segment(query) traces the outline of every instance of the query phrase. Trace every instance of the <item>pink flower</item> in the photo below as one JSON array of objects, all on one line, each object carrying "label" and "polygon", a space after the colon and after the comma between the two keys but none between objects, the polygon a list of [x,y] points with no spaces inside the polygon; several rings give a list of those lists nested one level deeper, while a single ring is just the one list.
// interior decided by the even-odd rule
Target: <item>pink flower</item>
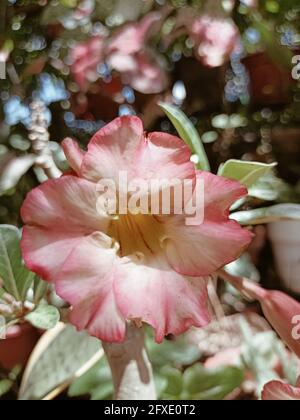
[{"label": "pink flower", "polygon": [[272,381],[265,385],[262,394],[262,399],[265,400],[300,400],[300,376],[299,378],[296,387],[291,386],[283,382],[279,381]]},{"label": "pink flower", "polygon": [[154,12],[145,16],[140,22],[126,25],[115,34],[110,41],[107,50],[107,61],[111,67],[123,75],[124,82],[129,84],[135,89],[140,92],[148,94],[153,93],[158,93],[162,91],[166,88],[168,82],[166,73],[159,61],[158,57],[154,53],[146,44],[149,39],[161,25],[162,17],[160,13]]},{"label": "pink flower", "polygon": [[104,55],[104,37],[100,36],[95,36],[90,39],[86,42],[78,43],[74,46],[71,52],[71,71],[74,77],[74,79],[80,88],[82,90],[86,90],[90,81],[94,79],[96,75],[97,65],[103,61]]},{"label": "pink flower", "polygon": [[266,290],[259,286],[243,278],[232,276],[228,273],[222,272],[221,276],[244,294],[259,301],[265,316],[281,338],[292,351],[300,358],[300,303],[283,292],[270,290]]},{"label": "pink flower", "polygon": [[224,64],[235,49],[239,40],[239,33],[238,29],[232,20],[228,19],[229,18],[216,17],[209,15],[204,15],[191,21],[187,22],[187,29],[195,45],[194,46],[196,57],[205,65],[209,67],[218,67]]},{"label": "pink flower", "polygon": [[83,0],[81,1],[80,1],[76,9],[75,9],[73,17],[78,21],[81,21],[85,19],[86,18],[90,17],[95,8],[95,5],[94,0]]},{"label": "pink flower", "polygon": [[[189,148],[178,138],[165,133],[155,133],[145,134],[141,120],[137,117],[127,116],[116,119],[96,133],[89,144],[87,152],[83,152],[73,140],[67,138],[63,143],[65,153],[74,173],[55,180],[50,180],[29,193],[22,208],[22,217],[25,224],[22,240],[22,250],[26,265],[44,279],[54,283],[58,294],[72,305],[71,320],[79,330],[86,329],[92,335],[109,342],[120,342],[124,339],[126,319],[150,324],[155,329],[156,341],[161,342],[166,334],[180,334],[193,325],[200,327],[209,323],[206,283],[209,275],[225,264],[236,259],[250,242],[252,234],[228,218],[231,204],[246,194],[246,189],[238,183],[206,172],[196,171],[190,160],[191,154]],[[205,212],[203,224],[196,226],[185,226],[185,215],[119,214],[112,216],[102,211],[98,213],[96,186],[100,179],[111,179],[118,185],[119,171],[126,171],[129,182],[140,178],[146,181],[176,178],[182,180],[203,180],[205,184]]]}]

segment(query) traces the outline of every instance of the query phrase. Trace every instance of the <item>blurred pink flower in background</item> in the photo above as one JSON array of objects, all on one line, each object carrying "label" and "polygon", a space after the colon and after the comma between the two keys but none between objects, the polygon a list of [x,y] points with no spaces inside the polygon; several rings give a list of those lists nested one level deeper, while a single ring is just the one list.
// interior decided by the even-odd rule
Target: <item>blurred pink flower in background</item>
[{"label": "blurred pink flower in background", "polygon": [[98,64],[102,62],[104,58],[104,36],[95,36],[84,42],[78,43],[72,48],[71,53],[71,72],[73,75],[74,79],[82,91],[88,88],[90,82],[95,79]]},{"label": "blurred pink flower in background", "polygon": [[300,376],[295,387],[292,386],[280,381],[271,381],[265,385],[262,394],[262,400],[268,400],[272,401],[277,400],[300,400]]},{"label": "blurred pink flower in background", "polygon": [[194,48],[196,56],[203,64],[209,67],[218,67],[224,64],[235,49],[238,44],[240,39],[239,30],[231,19],[206,14],[191,21],[186,22],[188,32],[194,43]]},{"label": "blurred pink flower in background", "polygon": [[[192,326],[205,326],[210,319],[207,307],[207,284],[208,276],[224,265],[238,258],[251,241],[253,235],[228,217],[230,205],[248,192],[241,184],[203,171],[196,171],[192,162],[190,149],[178,138],[165,133],[155,133],[145,134],[140,118],[127,116],[116,119],[95,134],[88,146],[88,152],[81,151],[77,143],[67,138],[63,144],[66,156],[75,173],[55,180],[49,180],[29,193],[22,207],[22,217],[25,224],[22,240],[22,250],[26,266],[44,279],[54,283],[58,295],[73,305],[70,320],[80,330],[87,329],[90,334],[106,341],[119,342],[124,339],[126,320],[149,323],[155,330],[156,341],[161,342],[166,334],[180,334]],[[205,208],[204,222],[198,226],[185,226],[185,215],[122,214],[113,217],[102,209],[97,212],[97,185],[100,179],[110,179],[118,183],[119,171],[127,171],[129,181],[140,179],[146,180],[179,179],[204,180]]]},{"label": "blurred pink flower in background", "polygon": [[228,281],[245,295],[257,300],[260,302],[263,312],[266,318],[281,338],[292,351],[300,358],[300,329],[299,325],[300,321],[300,303],[288,295],[280,291],[272,290],[266,290],[258,285],[244,278],[230,275],[224,271],[221,275],[223,279]]},{"label": "blurred pink flower in background", "polygon": [[90,16],[94,10],[95,8],[95,0],[84,0],[80,1],[77,7],[74,12],[73,17],[77,20],[79,21],[80,20]]},{"label": "blurred pink flower in background", "polygon": [[245,5],[250,8],[257,8],[258,6],[258,0],[241,0],[241,2]]},{"label": "blurred pink flower in background", "polygon": [[127,24],[113,35],[108,44],[107,49],[107,61],[111,68],[121,73],[125,83],[130,85],[139,92],[148,94],[162,92],[167,86],[168,81],[165,69],[161,66],[160,59],[154,51],[147,45],[147,41],[159,30],[162,23],[163,18],[161,13],[154,12],[145,16],[140,22]]}]

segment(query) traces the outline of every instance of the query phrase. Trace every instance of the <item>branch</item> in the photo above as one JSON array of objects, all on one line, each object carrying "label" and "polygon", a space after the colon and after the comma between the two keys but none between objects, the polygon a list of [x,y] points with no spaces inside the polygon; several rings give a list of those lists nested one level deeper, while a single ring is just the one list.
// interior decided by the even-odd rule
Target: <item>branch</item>
[{"label": "branch", "polygon": [[54,161],[49,145],[49,138],[48,125],[45,116],[45,112],[46,108],[43,102],[38,100],[34,100],[30,105],[31,111],[31,117],[32,121],[29,127],[29,138],[32,144],[32,149],[37,157],[36,161],[36,165],[43,169],[48,178],[52,179],[60,177],[62,173],[57,167]]},{"label": "branch", "polygon": [[107,357],[112,373],[115,395],[116,400],[156,400],[156,393],[153,378],[152,368],[144,344],[144,336],[143,329],[137,327],[132,323],[127,326],[127,333],[124,343],[116,344],[103,343],[103,347]]}]

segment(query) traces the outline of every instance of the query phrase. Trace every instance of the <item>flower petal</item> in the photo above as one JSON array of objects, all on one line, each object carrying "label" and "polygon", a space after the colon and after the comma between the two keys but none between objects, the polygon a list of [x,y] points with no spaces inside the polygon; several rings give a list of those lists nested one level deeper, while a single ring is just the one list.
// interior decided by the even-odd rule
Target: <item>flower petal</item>
[{"label": "flower petal", "polygon": [[262,399],[265,400],[300,400],[300,388],[293,387],[285,383],[278,381],[272,381],[267,384],[264,387],[262,394]]},{"label": "flower petal", "polygon": [[103,178],[114,179],[118,185],[120,171],[126,171],[128,179],[128,181],[138,178],[147,180],[155,178],[158,179],[181,178],[179,179],[195,178],[195,173],[194,166],[190,160],[191,152],[184,142],[178,138],[165,133],[153,133],[146,137],[144,136],[142,122],[138,117],[126,116],[118,118],[99,131],[93,138],[88,147],[88,151],[83,160],[81,171],[81,175],[86,178],[96,182]]},{"label": "flower petal", "polygon": [[72,250],[85,236],[99,230],[105,231],[110,220],[100,216],[97,210],[96,202],[97,198],[95,185],[85,180],[72,176],[66,176],[59,179],[48,181],[30,192],[25,199],[21,212],[23,220],[27,225],[24,227],[21,244],[23,257],[28,268],[39,275],[45,280],[54,281],[57,273]]},{"label": "flower petal", "polygon": [[61,231],[53,230],[31,226],[25,226],[23,229],[21,245],[23,258],[28,269],[39,275],[42,279],[50,282],[54,281],[65,260],[72,250],[74,248],[83,240],[83,235],[76,233],[68,233]]},{"label": "flower petal", "polygon": [[196,179],[204,181],[204,220],[202,224],[194,226],[187,226],[185,220],[186,216],[177,216],[166,218],[160,218],[160,221],[165,224],[165,235],[164,242],[167,259],[174,270],[181,274],[191,276],[205,276],[211,274],[215,271],[238,258],[246,247],[248,246],[252,238],[252,234],[235,222],[229,219],[229,209],[232,203],[246,194],[246,189],[239,183],[220,177],[211,174],[207,172],[199,172]]},{"label": "flower petal", "polygon": [[68,232],[88,234],[96,230],[100,230],[105,231],[109,222],[108,218],[101,217],[97,210],[97,193],[95,184],[83,179],[80,179],[74,176],[65,176],[61,178],[48,181],[31,191],[27,196],[21,210],[21,215],[25,224],[33,226],[44,227],[52,231],[61,232]]},{"label": "flower petal", "polygon": [[143,147],[143,125],[139,118],[131,116],[124,116],[114,120],[96,133],[88,145],[88,151],[83,160],[81,171],[81,175],[86,178],[96,182],[103,178],[108,179],[114,179],[117,183],[119,176],[119,171],[128,171],[128,178],[134,175],[136,163],[135,160]]},{"label": "flower petal", "polygon": [[179,138],[166,133],[154,132],[147,136],[147,148],[140,162],[140,177],[144,173],[144,178],[149,179],[172,179],[176,178],[181,180],[190,179],[194,179],[196,175],[194,165],[191,161],[191,152],[189,147]]},{"label": "flower petal", "polygon": [[203,278],[188,278],[181,276],[169,269],[169,267],[157,256],[147,263],[136,260],[123,259],[118,271],[118,275],[115,281],[115,292],[118,306],[124,317],[128,319],[139,319],[151,325],[155,330],[156,341],[161,342],[166,334],[178,334],[182,333],[192,326],[204,327],[210,320],[207,307],[207,294],[206,283],[207,279]]},{"label": "flower petal", "polygon": [[68,162],[70,166],[76,173],[77,174],[79,174],[84,155],[83,151],[79,146],[77,142],[70,138],[63,139],[62,146]]},{"label": "flower petal", "polygon": [[80,330],[87,329],[90,335],[97,337],[102,340],[110,342],[119,342],[123,341],[125,334],[125,321],[119,312],[117,308],[113,290],[113,285],[115,277],[115,267],[117,259],[116,254],[116,249],[112,248],[112,242],[110,238],[99,232],[98,232],[84,239],[80,245],[74,249],[65,262],[59,274],[56,284],[56,288],[58,295],[67,301],[73,306],[71,314],[71,322]]},{"label": "flower petal", "polygon": [[168,84],[168,78],[166,73],[164,69],[155,56],[151,57],[152,56],[148,53],[143,52],[138,54],[134,57],[134,60],[131,64],[131,69],[128,65],[128,70],[124,75],[124,79],[127,79],[130,84],[133,88],[139,92],[146,94],[154,94],[162,92],[166,88]]}]

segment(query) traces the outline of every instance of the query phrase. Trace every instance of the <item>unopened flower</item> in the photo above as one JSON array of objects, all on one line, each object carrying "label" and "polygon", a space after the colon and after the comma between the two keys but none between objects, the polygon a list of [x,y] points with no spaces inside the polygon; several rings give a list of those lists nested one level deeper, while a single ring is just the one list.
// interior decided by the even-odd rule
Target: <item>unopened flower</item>
[{"label": "unopened flower", "polygon": [[222,271],[221,276],[244,294],[259,301],[265,316],[281,338],[292,351],[300,358],[300,303],[283,292],[263,289],[262,287],[243,278],[233,276]]},{"label": "unopened flower", "polygon": [[265,385],[262,394],[262,399],[265,400],[300,400],[300,377],[295,387],[280,381],[272,381]]},{"label": "unopened flower", "polygon": [[162,18],[161,14],[156,11],[145,16],[140,22],[128,24],[116,32],[108,43],[107,52],[107,61],[111,68],[121,73],[125,82],[140,92],[148,94],[162,92],[166,87],[168,82],[165,70],[161,64],[158,56],[147,46],[147,42],[152,35],[154,35],[156,29],[161,26]]},{"label": "unopened flower", "polygon": [[102,62],[104,57],[104,36],[96,36],[84,42],[78,43],[74,46],[71,52],[71,71],[76,82],[81,90],[86,90],[91,80],[95,79],[97,73],[97,68],[98,64]]},{"label": "unopened flower", "polygon": [[199,17],[193,17],[190,13],[186,13],[180,18],[180,22],[184,24],[189,35],[194,44],[195,57],[206,66],[211,67],[218,67],[224,64],[235,49],[238,44],[240,38],[239,31],[233,21],[229,18],[216,15],[205,14]]},{"label": "unopened flower", "polygon": [[[22,250],[26,265],[45,280],[54,283],[58,295],[72,305],[71,320],[79,330],[87,329],[90,334],[106,341],[119,342],[124,339],[126,320],[149,323],[155,330],[156,339],[159,343],[169,333],[180,334],[193,325],[200,327],[209,323],[206,283],[210,274],[239,256],[251,240],[252,234],[229,219],[229,209],[233,202],[246,194],[246,189],[239,183],[202,171],[196,171],[191,159],[190,149],[178,138],[165,133],[155,133],[145,134],[141,120],[137,117],[127,116],[115,120],[100,130],[89,143],[87,152],[83,152],[74,141],[67,139],[63,144],[66,156],[75,174],[46,182],[29,193],[22,208],[22,217],[25,224],[22,240]],[[196,226],[186,226],[184,214],[115,214],[105,213],[105,205],[99,209],[97,187],[102,179],[111,180],[120,190],[119,171],[126,171],[128,180],[133,182],[138,178],[146,181],[176,178],[180,180],[204,181],[204,222]]]}]

